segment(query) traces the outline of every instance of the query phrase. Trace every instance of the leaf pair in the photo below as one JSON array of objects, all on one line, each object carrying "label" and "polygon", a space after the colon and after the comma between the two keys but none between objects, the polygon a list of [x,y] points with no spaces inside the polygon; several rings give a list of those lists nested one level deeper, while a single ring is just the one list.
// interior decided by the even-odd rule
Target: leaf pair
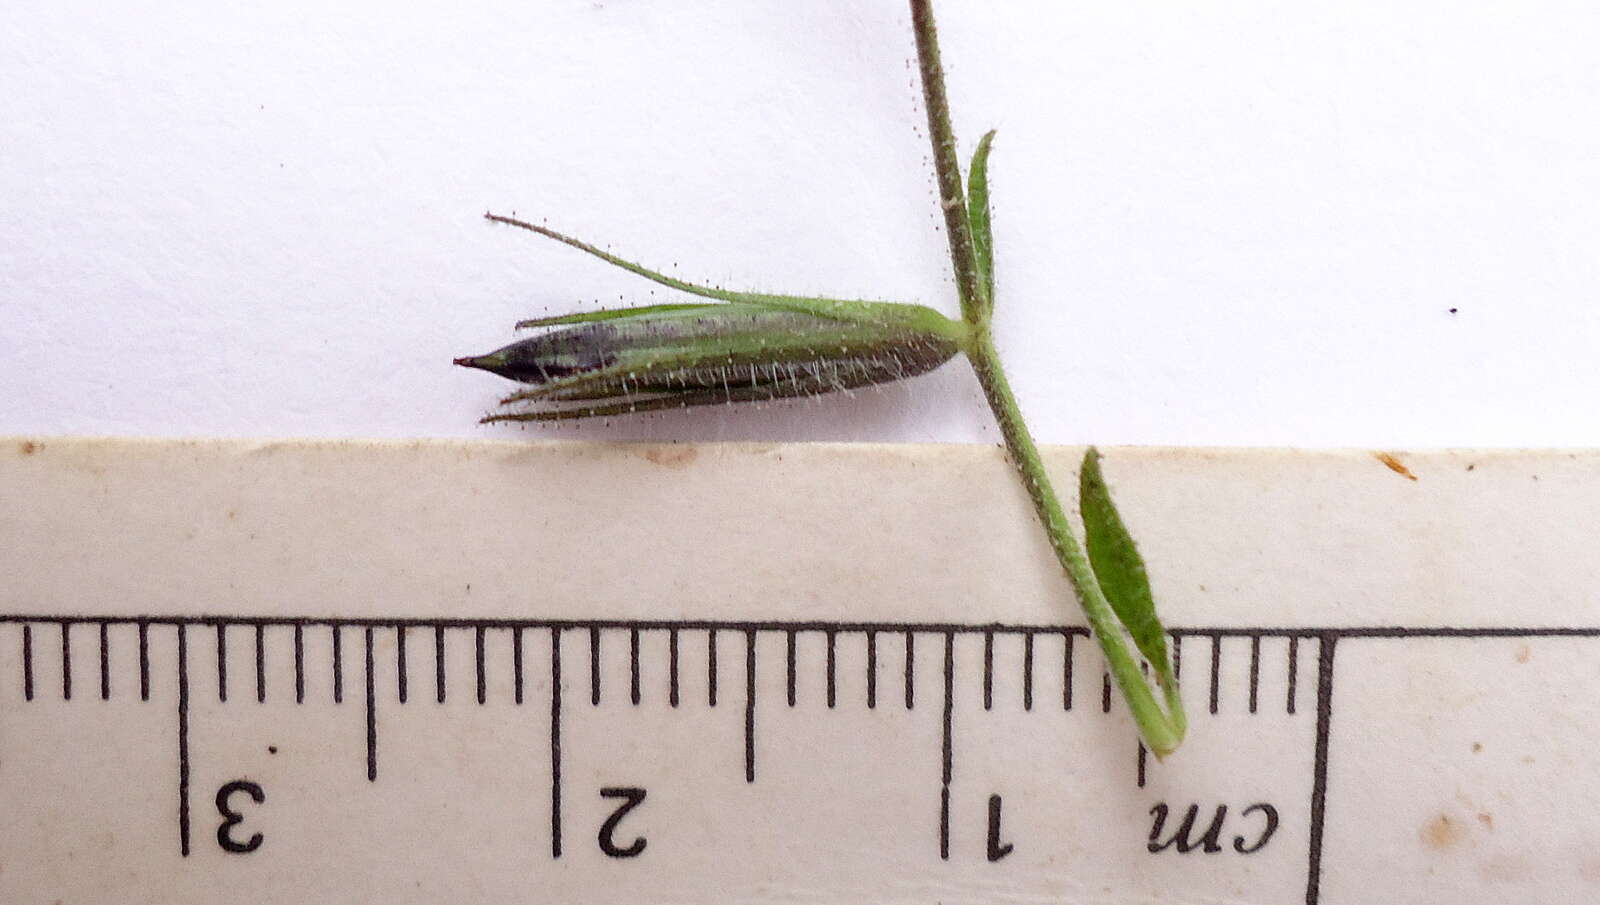
[{"label": "leaf pair", "polygon": [[[1147,742],[1159,757],[1171,752],[1182,739],[1187,724],[1168,652],[1166,633],[1158,617],[1144,562],[1112,499],[1100,467],[1100,454],[1091,446],[1081,462],[1079,504],[1089,568],[1086,573],[1073,575],[1074,582],[1094,583],[1113,614],[1151,668],[1167,702],[1164,715],[1155,703],[1115,627],[1096,621],[1098,638],[1124,691]],[[972,158],[967,177],[966,219],[970,233],[977,299],[964,300],[964,312],[971,323],[988,326],[994,303],[993,241],[987,164],[995,134],[993,130],[983,136]],[[1019,451],[1018,444],[1009,444],[1015,456]],[[1086,599],[1085,606],[1092,609],[1098,605]],[[1080,588],[1089,597],[1094,589]],[[979,348],[980,358],[989,353]]]}]

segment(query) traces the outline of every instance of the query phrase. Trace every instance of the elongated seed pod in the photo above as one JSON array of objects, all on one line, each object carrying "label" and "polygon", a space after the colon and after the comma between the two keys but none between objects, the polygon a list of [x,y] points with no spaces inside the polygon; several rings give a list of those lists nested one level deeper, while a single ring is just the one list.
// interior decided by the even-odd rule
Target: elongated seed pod
[{"label": "elongated seed pod", "polygon": [[529,386],[500,400],[512,410],[490,415],[483,420],[559,420],[704,405],[807,396],[895,381],[923,374],[946,362],[959,351],[963,326],[923,306],[855,301],[847,311],[825,314],[743,302],[715,304],[665,305],[551,319],[564,326],[511,344],[486,355],[456,359],[458,365],[483,369]]}]

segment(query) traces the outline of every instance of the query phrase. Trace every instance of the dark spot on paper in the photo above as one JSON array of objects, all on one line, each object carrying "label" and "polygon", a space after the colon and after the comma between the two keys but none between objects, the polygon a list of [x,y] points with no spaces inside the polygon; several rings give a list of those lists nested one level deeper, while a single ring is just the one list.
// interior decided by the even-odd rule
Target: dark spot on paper
[{"label": "dark spot on paper", "polygon": [[1464,839],[1465,829],[1458,821],[1454,820],[1447,814],[1442,813],[1424,823],[1419,835],[1425,847],[1435,851],[1443,851],[1453,848]]},{"label": "dark spot on paper", "polygon": [[269,754],[274,754],[278,753],[278,748],[274,745],[270,745],[266,748]]},{"label": "dark spot on paper", "polygon": [[1376,458],[1392,471],[1412,481],[1419,480],[1400,460],[1390,453],[1378,451],[1373,453]]},{"label": "dark spot on paper", "polygon": [[1487,812],[1481,812],[1476,815],[1479,822],[1487,829],[1492,830],[1494,825],[1493,816]]},{"label": "dark spot on paper", "polygon": [[1481,742],[1473,742],[1471,749],[1473,753],[1479,753],[1483,750],[1483,746]]},{"label": "dark spot on paper", "polygon": [[19,446],[19,450],[22,455],[33,455],[41,448],[39,444],[33,441],[23,441]]}]

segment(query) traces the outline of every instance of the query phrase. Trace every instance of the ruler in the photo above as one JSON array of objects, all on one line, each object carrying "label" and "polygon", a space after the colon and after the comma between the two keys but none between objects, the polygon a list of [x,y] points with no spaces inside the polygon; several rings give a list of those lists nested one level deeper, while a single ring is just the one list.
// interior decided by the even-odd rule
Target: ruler
[{"label": "ruler", "polygon": [[[977,447],[183,442],[43,439],[10,439],[0,455],[0,812],[0,901],[9,902],[582,902],[1572,902],[1600,891],[1600,787],[1587,756],[1600,725],[1600,580],[1589,527],[1600,508],[1600,455],[1562,453],[1326,453],[1110,450],[1107,476],[1146,554],[1169,625],[1191,719],[1190,741],[1163,763],[1143,751],[999,451]],[[1076,452],[1058,450],[1052,461],[1069,476]]]}]

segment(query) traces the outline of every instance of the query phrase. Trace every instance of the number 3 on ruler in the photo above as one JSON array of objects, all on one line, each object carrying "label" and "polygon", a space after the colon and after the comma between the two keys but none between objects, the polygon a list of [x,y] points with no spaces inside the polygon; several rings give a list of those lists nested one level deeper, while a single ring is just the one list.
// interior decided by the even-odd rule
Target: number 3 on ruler
[{"label": "number 3 on ruler", "polygon": [[231,830],[243,820],[244,815],[230,807],[230,800],[235,793],[245,793],[257,804],[264,803],[265,798],[264,791],[259,784],[244,780],[235,780],[225,784],[219,789],[215,800],[218,811],[225,819],[217,829],[217,840],[220,847],[230,853],[250,853],[260,847],[264,838],[260,832],[253,833],[247,841],[241,842],[233,838]]}]

